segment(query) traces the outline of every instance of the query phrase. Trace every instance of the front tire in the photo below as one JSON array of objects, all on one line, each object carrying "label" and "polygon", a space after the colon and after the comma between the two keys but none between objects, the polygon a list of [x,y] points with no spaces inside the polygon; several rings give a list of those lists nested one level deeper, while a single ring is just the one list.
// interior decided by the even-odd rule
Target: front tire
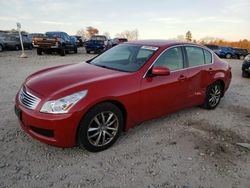
[{"label": "front tire", "polygon": [[119,136],[121,132],[124,125],[123,116],[121,110],[116,106],[111,103],[102,103],[95,106],[87,112],[87,113],[80,123],[77,135],[77,139],[80,147],[85,149],[91,152],[97,152],[102,151],[110,147],[115,143]]},{"label": "front tire", "polygon": [[1,53],[4,49],[2,45],[0,43],[0,51]]},{"label": "front tire", "polygon": [[219,83],[221,82],[216,82],[212,84],[213,85],[208,86],[206,93],[206,96],[204,104],[201,106],[203,107],[210,110],[216,108],[220,102],[221,98],[223,94],[223,88],[221,84]]}]

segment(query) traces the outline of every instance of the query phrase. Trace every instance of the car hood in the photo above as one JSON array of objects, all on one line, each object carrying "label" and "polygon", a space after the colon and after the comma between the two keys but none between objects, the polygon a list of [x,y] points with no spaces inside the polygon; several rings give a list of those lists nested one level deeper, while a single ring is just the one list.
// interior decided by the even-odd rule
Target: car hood
[{"label": "car hood", "polygon": [[66,90],[69,90],[73,88],[80,87],[80,88],[85,85],[102,80],[123,76],[129,74],[129,73],[117,71],[100,67],[83,62],[84,63],[80,63],[55,67],[50,68],[39,71],[29,76],[26,80],[25,84],[29,89],[38,94],[46,97],[60,93]]}]

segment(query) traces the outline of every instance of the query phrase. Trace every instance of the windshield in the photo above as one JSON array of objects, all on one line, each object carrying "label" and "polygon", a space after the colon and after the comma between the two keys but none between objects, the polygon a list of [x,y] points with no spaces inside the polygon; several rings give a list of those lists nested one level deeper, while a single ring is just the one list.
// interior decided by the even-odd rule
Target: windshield
[{"label": "windshield", "polygon": [[127,72],[134,72],[138,70],[144,65],[147,63],[147,62],[158,49],[158,47],[147,46],[135,45],[129,45],[125,44],[127,45],[119,45],[115,47],[112,48],[94,59],[89,63],[92,64],[103,67],[116,70]]}]

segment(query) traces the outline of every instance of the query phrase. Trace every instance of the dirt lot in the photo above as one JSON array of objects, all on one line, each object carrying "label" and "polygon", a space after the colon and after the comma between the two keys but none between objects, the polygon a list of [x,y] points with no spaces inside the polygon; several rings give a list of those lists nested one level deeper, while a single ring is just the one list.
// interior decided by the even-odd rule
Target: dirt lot
[{"label": "dirt lot", "polygon": [[230,60],[229,62],[233,69],[233,79],[229,90],[216,110],[209,111],[196,107],[178,112],[161,118],[146,122],[124,134],[112,148],[99,153],[91,153],[76,147],[67,149],[50,146],[33,139],[22,131],[13,110],[15,95],[25,77],[37,70],[56,65],[79,62],[89,59],[93,55],[87,55],[81,48],[78,54],[71,54],[64,57],[57,55],[49,55],[37,56],[35,51],[27,51],[29,58],[25,59],[19,58],[20,52],[6,52],[0,53],[0,154],[0,187],[150,187],[250,187],[250,151],[235,144],[239,142],[250,142],[250,79],[242,79],[240,70],[241,60]]}]

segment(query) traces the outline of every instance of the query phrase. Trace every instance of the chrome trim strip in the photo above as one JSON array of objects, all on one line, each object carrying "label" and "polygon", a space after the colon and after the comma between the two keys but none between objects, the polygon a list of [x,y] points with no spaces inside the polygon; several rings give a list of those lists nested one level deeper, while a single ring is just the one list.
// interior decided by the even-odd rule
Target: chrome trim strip
[{"label": "chrome trim strip", "polygon": [[[212,52],[209,48],[202,46],[200,46],[192,44],[183,44],[179,45],[175,45],[167,48],[162,52],[161,53],[154,61],[150,66],[145,73],[144,72],[143,78],[146,78],[146,76],[148,72],[153,66],[162,54],[166,52],[168,50],[172,48],[179,47],[196,47],[204,49],[208,51],[212,56],[212,63],[208,64],[201,65],[190,67],[188,67],[181,69],[173,71],[169,71],[172,73],[172,72],[176,72],[189,69],[198,67],[210,65],[214,63],[214,52]],[[184,62],[184,59],[183,60]]]}]

